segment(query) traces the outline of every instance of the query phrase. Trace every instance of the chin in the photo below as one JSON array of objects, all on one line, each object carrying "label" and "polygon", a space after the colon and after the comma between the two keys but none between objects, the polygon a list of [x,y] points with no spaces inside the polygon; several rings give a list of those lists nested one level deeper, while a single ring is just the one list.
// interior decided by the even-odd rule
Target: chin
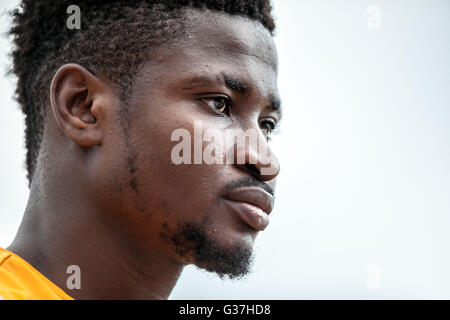
[{"label": "chin", "polygon": [[172,242],[178,255],[188,264],[193,264],[197,267],[216,274],[221,278],[239,279],[242,278],[250,273],[253,260],[253,252],[254,238],[257,232],[240,232],[236,230],[227,230],[223,228],[219,229],[206,224],[196,224],[190,223],[184,225],[178,232],[171,237]]}]

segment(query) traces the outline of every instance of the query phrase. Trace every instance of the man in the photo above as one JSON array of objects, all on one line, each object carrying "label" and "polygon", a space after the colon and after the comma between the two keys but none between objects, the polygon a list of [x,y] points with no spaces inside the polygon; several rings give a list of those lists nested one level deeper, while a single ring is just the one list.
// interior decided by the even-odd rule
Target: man
[{"label": "man", "polygon": [[[27,167],[30,184],[30,196],[23,220],[12,245],[0,251],[0,296],[7,299],[167,299],[185,265],[193,264],[223,277],[238,278],[249,273],[255,236],[266,227],[273,204],[273,187],[280,166],[272,153],[264,162],[260,153],[268,149],[268,135],[277,126],[281,116],[277,84],[277,56],[272,37],[274,26],[269,0],[175,1],[78,1],[81,15],[81,27],[70,29],[66,27],[68,1],[57,5],[50,1],[24,0],[20,9],[13,12],[14,22],[10,33],[14,36],[13,71],[18,76],[17,97],[26,118]],[[221,132],[225,139],[215,141],[216,159],[232,154],[233,162],[208,162],[194,157],[200,145],[200,155],[207,155],[208,140],[192,142],[195,146],[174,152],[180,142],[176,130],[198,137],[198,133]],[[236,130],[256,132],[257,147],[253,144],[225,143]],[[242,153],[243,161],[234,156]]]}]

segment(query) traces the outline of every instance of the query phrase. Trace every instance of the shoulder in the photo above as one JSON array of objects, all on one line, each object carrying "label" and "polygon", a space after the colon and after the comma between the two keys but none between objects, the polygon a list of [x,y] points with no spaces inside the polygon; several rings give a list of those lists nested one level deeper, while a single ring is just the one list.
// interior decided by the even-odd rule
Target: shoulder
[{"label": "shoulder", "polygon": [[12,252],[2,248],[0,248],[0,297],[6,300],[32,300],[36,299],[41,300],[68,300],[73,299],[22,258]]}]

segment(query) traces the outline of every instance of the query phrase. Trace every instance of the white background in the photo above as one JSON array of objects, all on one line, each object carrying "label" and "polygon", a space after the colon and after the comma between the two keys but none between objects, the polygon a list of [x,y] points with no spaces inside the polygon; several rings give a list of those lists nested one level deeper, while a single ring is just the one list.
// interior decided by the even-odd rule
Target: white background
[{"label": "white background", "polygon": [[[273,142],[282,166],[277,189],[277,202],[269,228],[258,237],[254,273],[245,280],[238,282],[222,281],[212,275],[188,266],[171,295],[171,299],[285,299],[450,298],[450,34],[450,0],[373,0],[369,1],[277,0],[274,4],[278,27],[276,39],[280,62],[279,84],[285,111],[282,132]],[[6,247],[12,241],[26,205],[28,194],[24,158],[23,120],[17,103],[13,101],[14,78],[2,76],[0,83],[0,151],[0,247]],[[368,28],[369,13],[366,8],[375,4],[381,11],[381,29]],[[7,39],[1,38],[0,43],[0,66],[4,72],[9,65],[7,54],[11,47]],[[0,17],[0,32],[6,32],[9,22],[6,14]],[[3,0],[0,11],[14,7],[17,1]]]}]

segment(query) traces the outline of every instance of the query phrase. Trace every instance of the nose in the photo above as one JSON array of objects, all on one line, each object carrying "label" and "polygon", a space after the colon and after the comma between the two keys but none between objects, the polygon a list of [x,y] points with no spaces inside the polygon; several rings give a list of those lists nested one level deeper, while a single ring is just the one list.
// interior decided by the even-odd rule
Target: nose
[{"label": "nose", "polygon": [[231,150],[233,153],[234,165],[241,170],[263,181],[270,181],[276,178],[280,171],[280,165],[275,155],[272,151],[265,137],[261,134],[256,134],[257,138],[252,139],[252,138],[247,139],[247,134],[244,138],[240,137],[235,142],[233,150]]}]

